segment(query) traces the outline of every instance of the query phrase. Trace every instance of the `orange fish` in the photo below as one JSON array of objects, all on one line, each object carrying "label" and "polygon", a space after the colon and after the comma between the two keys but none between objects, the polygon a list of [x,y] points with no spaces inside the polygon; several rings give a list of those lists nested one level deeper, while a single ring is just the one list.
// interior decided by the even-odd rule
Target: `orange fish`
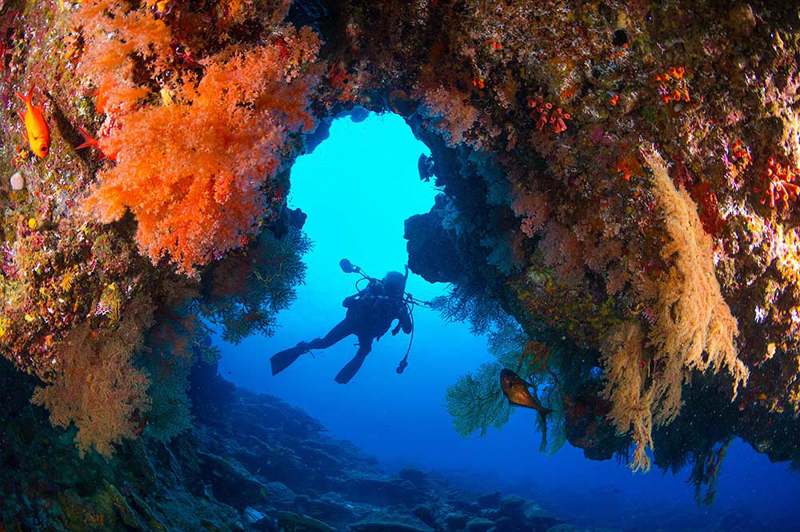
[{"label": "orange fish", "polygon": [[75,148],[76,150],[85,148],[90,147],[94,147],[98,149],[99,153],[97,160],[105,158],[115,162],[117,161],[117,153],[113,153],[107,156],[102,150],[100,146],[99,141],[90,136],[88,132],[78,125],[78,129],[84,138],[85,142]]},{"label": "orange fish", "polygon": [[520,377],[514,371],[507,369],[503,369],[500,374],[501,387],[503,392],[510,404],[530,408],[536,410],[544,417],[553,410],[544,407],[531,393],[529,389],[531,385]]},{"label": "orange fish", "polygon": [[26,128],[25,136],[29,143],[34,154],[41,158],[45,158],[49,154],[50,138],[49,129],[43,115],[43,106],[35,107],[32,104],[33,87],[27,96],[25,96],[19,92],[15,93],[26,103],[26,111],[24,114],[20,111],[17,112],[23,120]]}]

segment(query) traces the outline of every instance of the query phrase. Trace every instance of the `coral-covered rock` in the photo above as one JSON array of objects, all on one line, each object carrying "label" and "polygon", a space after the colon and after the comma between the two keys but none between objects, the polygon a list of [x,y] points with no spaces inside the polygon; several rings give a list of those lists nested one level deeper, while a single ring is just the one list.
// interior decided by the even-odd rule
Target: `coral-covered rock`
[{"label": "coral-covered rock", "polygon": [[[320,141],[334,116],[364,117],[365,111],[397,113],[432,151],[421,163],[422,178],[433,179],[443,192],[431,212],[406,223],[411,268],[430,280],[455,283],[451,296],[440,308],[452,319],[472,319],[474,330],[508,337],[509,323],[517,325],[516,349],[499,350],[499,361],[456,383],[448,399],[462,433],[500,425],[507,419],[496,373],[516,365],[554,413],[540,423],[551,451],[568,440],[596,459],[632,455],[632,467],[648,469],[650,447],[663,468],[701,464],[731,437],[740,436],[774,460],[800,460],[800,223],[800,145],[797,115],[800,36],[795,7],[783,0],[719,3],[688,0],[637,3],[428,1],[276,1],[267,9],[249,0],[224,4],[87,0],[77,6],[19,0],[0,8],[3,101],[35,84],[46,98],[44,116],[52,141],[48,158],[35,157],[24,138],[26,127],[8,108],[0,128],[0,297],[0,352],[20,370],[37,375],[46,386],[36,395],[58,425],[77,425],[80,448],[109,454],[125,441],[149,434],[167,440],[189,426],[181,364],[213,355],[201,318],[215,320],[237,341],[256,329],[269,333],[273,318],[303,274],[299,266],[267,286],[252,281],[277,264],[298,264],[303,245],[285,207],[292,161]],[[324,448],[275,440],[233,453],[243,465],[271,456],[272,478],[299,492],[324,480],[325,469],[348,461]],[[359,486],[415,505],[424,489],[409,482],[376,480],[364,474]],[[689,419],[705,419],[704,434],[677,443],[662,428],[688,426]],[[245,416],[239,428],[267,442],[270,430]],[[124,318],[144,300],[153,308],[134,324]],[[305,486],[293,480],[310,460],[316,463]],[[464,407],[476,393],[486,396],[484,411]],[[312,436],[313,426],[286,426],[297,437]],[[97,389],[109,397],[94,416]],[[24,177],[24,189],[7,182],[17,172]],[[719,404],[719,416],[703,415],[703,407]]]},{"label": "coral-covered rock", "polygon": [[434,532],[434,530],[411,515],[403,514],[387,511],[379,511],[370,515],[364,519],[351,525],[351,530],[358,532]]},{"label": "coral-covered rock", "polygon": [[466,523],[465,528],[467,532],[488,532],[496,527],[496,522],[480,517],[476,517],[471,519]]},{"label": "coral-covered rock", "polygon": [[[225,410],[208,417],[208,410],[200,410],[194,428],[167,443],[148,437],[126,444],[109,460],[90,454],[80,461],[68,433],[48,425],[45,411],[26,402],[34,383],[21,384],[8,379],[15,371],[8,362],[0,361],[0,382],[15,413],[0,412],[0,423],[9,428],[0,435],[0,457],[6,466],[0,472],[0,521],[14,531],[24,524],[38,530],[175,531],[217,530],[223,532],[244,532],[289,530],[325,532],[351,527],[365,531],[388,527],[394,530],[439,531],[446,522],[450,531],[461,530],[473,519],[479,528],[486,511],[469,501],[480,497],[417,470],[406,470],[402,477],[385,473],[372,458],[350,444],[327,436],[319,422],[276,398],[236,390]],[[299,454],[318,448],[339,460],[297,462],[298,472],[286,485],[273,479],[269,462],[286,451]],[[541,524],[534,504],[515,498],[503,500],[498,515],[519,527]],[[263,431],[238,431],[240,418],[264,419]],[[288,430],[299,422],[321,429],[300,434]],[[245,455],[260,455],[263,461],[247,464],[238,458]],[[407,478],[425,479],[423,488],[414,488]],[[377,497],[370,491],[383,485],[388,490]],[[338,490],[347,483],[357,487],[349,491]],[[358,481],[369,478],[369,486],[360,485]],[[394,493],[392,486],[404,486]]]}]

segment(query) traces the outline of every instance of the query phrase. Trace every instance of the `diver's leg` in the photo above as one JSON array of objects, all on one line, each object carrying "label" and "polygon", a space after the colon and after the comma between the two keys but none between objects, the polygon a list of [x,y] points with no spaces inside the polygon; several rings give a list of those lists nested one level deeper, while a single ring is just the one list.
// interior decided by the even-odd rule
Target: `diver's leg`
[{"label": "diver's leg", "polygon": [[276,375],[287,368],[293,363],[302,355],[308,352],[312,349],[323,349],[331,346],[352,333],[352,327],[349,321],[345,319],[334,327],[324,338],[318,338],[309,342],[301,342],[294,347],[280,352],[272,356],[270,360],[273,375]]},{"label": "diver's leg", "polygon": [[365,338],[359,337],[359,348],[353,359],[345,365],[335,378],[335,381],[341,384],[347,384],[359,370],[363,363],[366,357],[371,351],[372,338]]},{"label": "diver's leg", "polygon": [[333,345],[353,333],[352,324],[346,317],[344,320],[335,326],[322,338],[317,338],[307,343],[306,346],[309,349],[325,349]]},{"label": "diver's leg", "polygon": [[272,356],[270,359],[272,375],[276,375],[286,369],[304,353],[308,351],[299,345],[282,351],[281,351]]}]

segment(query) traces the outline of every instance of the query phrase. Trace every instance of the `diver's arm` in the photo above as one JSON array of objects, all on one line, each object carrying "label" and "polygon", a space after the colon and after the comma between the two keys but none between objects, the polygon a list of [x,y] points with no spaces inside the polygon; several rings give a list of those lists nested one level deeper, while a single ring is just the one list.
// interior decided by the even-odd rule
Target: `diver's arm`
[{"label": "diver's arm", "polygon": [[342,302],[342,306],[346,308],[350,308],[356,299],[357,298],[357,294],[355,295],[346,297]]},{"label": "diver's arm", "polygon": [[342,305],[346,308],[350,308],[353,304],[353,303],[362,298],[369,295],[374,289],[373,283],[371,280],[367,287],[359,291],[355,294],[344,299]]},{"label": "diver's arm", "polygon": [[342,305],[346,308],[350,308],[363,294],[366,290],[363,290],[358,292],[358,293],[351,296],[346,297],[343,301]]},{"label": "diver's arm", "polygon": [[408,312],[405,308],[401,313],[398,319],[398,324],[395,329],[398,331],[402,328],[403,332],[407,334],[411,333],[413,328],[411,320]]}]

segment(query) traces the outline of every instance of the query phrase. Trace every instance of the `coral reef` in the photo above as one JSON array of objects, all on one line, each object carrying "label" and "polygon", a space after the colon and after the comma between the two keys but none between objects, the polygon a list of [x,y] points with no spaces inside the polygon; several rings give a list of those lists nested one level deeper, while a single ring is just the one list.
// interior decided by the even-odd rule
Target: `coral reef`
[{"label": "coral reef", "polygon": [[[410,219],[406,226],[412,270],[432,281],[454,283],[452,297],[440,305],[447,317],[472,320],[476,331],[500,330],[512,321],[522,329],[514,348],[499,350],[498,365],[458,382],[450,403],[462,432],[502,424],[506,408],[464,409],[469,396],[497,393],[497,369],[511,366],[553,402],[555,429],[592,458],[629,457],[634,468],[675,468],[692,461],[700,484],[710,485],[726,442],[738,435],[772,459],[800,461],[800,245],[796,182],[800,167],[798,115],[800,21],[790,1],[762,0],[738,3],[550,0],[542,2],[303,0],[228,0],[217,2],[90,0],[79,3],[0,1],[0,96],[4,106],[0,136],[0,297],[0,351],[15,367],[38,378],[43,386],[34,399],[49,408],[54,424],[78,426],[78,445],[110,454],[115,445],[151,431],[174,436],[167,424],[188,428],[185,396],[187,367],[209,353],[202,317],[221,323],[232,340],[271,328],[271,315],[289,302],[291,286],[302,279],[300,222],[285,209],[292,160],[324,138],[331,119],[350,113],[399,113],[433,154],[421,164],[422,178],[435,180],[443,192],[430,213]],[[32,88],[49,130],[47,158],[32,153],[14,93]],[[703,431],[688,431],[691,419],[703,419]],[[104,413],[86,411],[102,396]],[[281,263],[289,268],[287,277],[272,276]]]},{"label": "coral reef", "polygon": [[186,531],[207,530],[249,532],[287,530],[301,531],[366,530],[430,531],[453,532],[457,530],[511,532],[526,530],[546,531],[566,524],[529,500],[497,494],[482,497],[455,486],[440,477],[410,467],[389,475],[374,460],[348,442],[330,438],[317,420],[273,397],[236,389],[217,375],[215,366],[202,364],[192,374],[193,400],[203,407],[194,409],[195,421],[192,429],[166,442],[150,438],[124,442],[110,461],[91,454],[81,459],[67,435],[49,425],[44,411],[26,400],[33,382],[21,385],[9,362],[0,359],[0,382],[7,391],[8,409],[0,413],[0,420],[11,427],[0,438],[3,467],[0,473],[0,526],[7,530],[90,531]]}]

